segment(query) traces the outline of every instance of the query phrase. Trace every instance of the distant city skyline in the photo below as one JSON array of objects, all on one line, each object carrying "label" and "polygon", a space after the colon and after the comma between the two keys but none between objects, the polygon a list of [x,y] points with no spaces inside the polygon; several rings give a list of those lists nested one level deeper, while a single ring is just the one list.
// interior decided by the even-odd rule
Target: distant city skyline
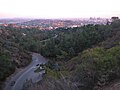
[{"label": "distant city skyline", "polygon": [[120,0],[0,0],[0,19],[3,18],[44,18],[51,19],[68,18],[85,18],[94,17],[109,18],[113,16],[117,16],[120,17]]}]

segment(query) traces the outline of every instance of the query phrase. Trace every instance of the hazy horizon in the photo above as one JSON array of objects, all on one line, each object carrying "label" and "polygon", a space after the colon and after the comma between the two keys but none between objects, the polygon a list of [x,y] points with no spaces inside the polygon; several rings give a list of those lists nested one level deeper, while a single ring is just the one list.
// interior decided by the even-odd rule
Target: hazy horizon
[{"label": "hazy horizon", "polygon": [[76,18],[85,18],[94,17],[109,18],[113,16],[120,16],[120,4],[119,6],[120,1],[116,0],[82,0],[11,0],[0,0],[1,3],[0,8],[0,18],[4,19],[5,18],[38,18],[49,19],[53,19]]}]

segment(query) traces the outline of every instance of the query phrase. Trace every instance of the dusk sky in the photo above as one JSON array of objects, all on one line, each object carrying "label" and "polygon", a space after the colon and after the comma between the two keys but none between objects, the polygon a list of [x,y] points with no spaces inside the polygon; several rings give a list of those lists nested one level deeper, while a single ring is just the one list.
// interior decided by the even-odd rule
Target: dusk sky
[{"label": "dusk sky", "polygon": [[120,16],[120,0],[0,0],[0,18],[14,18],[19,17],[36,18],[80,18],[97,17],[107,17],[116,16]]}]

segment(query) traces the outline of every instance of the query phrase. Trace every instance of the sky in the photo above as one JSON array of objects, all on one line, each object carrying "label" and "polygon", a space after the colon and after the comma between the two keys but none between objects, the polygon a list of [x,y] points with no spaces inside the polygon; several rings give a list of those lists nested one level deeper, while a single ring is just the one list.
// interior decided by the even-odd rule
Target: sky
[{"label": "sky", "polygon": [[0,18],[16,18],[20,17],[29,18],[81,18],[98,17],[105,17],[120,16],[120,0],[0,0]]}]

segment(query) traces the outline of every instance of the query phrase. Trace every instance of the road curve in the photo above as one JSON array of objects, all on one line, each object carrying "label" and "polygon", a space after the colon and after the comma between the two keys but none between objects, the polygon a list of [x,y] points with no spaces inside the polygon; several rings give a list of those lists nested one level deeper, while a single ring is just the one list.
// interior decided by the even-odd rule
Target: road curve
[{"label": "road curve", "polygon": [[[32,61],[30,65],[25,68],[21,71],[19,72],[13,77],[11,79],[8,83],[4,89],[5,90],[21,90],[23,86],[23,85],[26,81],[27,80],[32,79],[34,81],[38,80],[35,78],[39,78],[38,77],[36,77],[41,75],[42,77],[42,72],[38,74],[40,75],[37,74],[39,73],[36,73],[33,71],[39,67],[35,65],[40,64],[44,64],[48,61],[46,59],[39,54],[35,53],[33,53],[32,56]],[[14,80],[15,82],[16,83],[12,86],[11,84]]]}]

